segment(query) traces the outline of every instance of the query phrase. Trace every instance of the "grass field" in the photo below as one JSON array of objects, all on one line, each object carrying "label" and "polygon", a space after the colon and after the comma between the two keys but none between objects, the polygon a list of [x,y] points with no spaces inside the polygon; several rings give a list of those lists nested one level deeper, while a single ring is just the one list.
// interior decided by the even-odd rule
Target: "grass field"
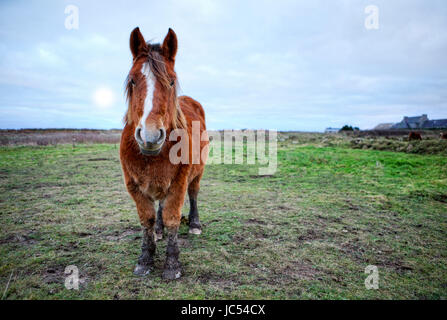
[{"label": "grass field", "polygon": [[[112,144],[91,144],[47,146],[12,146],[0,148],[0,293],[3,299],[141,299],[221,299],[439,299],[447,297],[447,157],[440,155],[421,155],[382,151],[352,149],[345,147],[322,147],[317,144],[293,144],[286,141],[278,149],[278,172],[272,177],[257,176],[257,166],[235,165],[209,165],[206,169],[199,198],[199,207],[204,233],[200,236],[189,235],[185,224],[180,229],[181,260],[184,267],[184,277],[169,283],[161,279],[166,244],[164,240],[158,243],[155,273],[143,278],[133,276],[132,271],[140,251],[141,232],[135,208],[123,185],[117,147]],[[64,268],[69,265],[77,265],[81,279],[80,290],[67,290],[64,286]],[[363,272],[368,265],[376,265],[379,271],[379,290],[367,290],[363,282],[368,275]],[[184,214],[189,211],[185,203]]]}]

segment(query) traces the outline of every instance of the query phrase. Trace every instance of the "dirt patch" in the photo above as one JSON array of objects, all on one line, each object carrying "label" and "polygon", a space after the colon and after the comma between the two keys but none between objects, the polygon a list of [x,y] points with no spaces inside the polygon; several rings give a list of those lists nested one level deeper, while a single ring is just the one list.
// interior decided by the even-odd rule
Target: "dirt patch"
[{"label": "dirt patch", "polygon": [[[381,267],[392,269],[401,274],[407,272],[412,271],[414,268],[404,262],[399,258],[392,255],[393,251],[391,249],[383,248],[367,248],[359,243],[347,242],[342,244],[341,251],[350,257],[355,261],[361,264],[369,264],[376,265],[380,268]],[[376,252],[374,260],[370,259],[367,254],[369,252]]]},{"label": "dirt patch", "polygon": [[122,232],[116,231],[111,235],[106,235],[104,238],[109,241],[131,241],[136,240],[141,238],[141,229],[139,228],[132,228]]},{"label": "dirt patch", "polygon": [[197,282],[218,288],[224,291],[232,291],[235,286],[242,284],[240,280],[241,278],[241,273],[237,276],[230,275],[226,275],[211,273],[205,273],[197,276]]},{"label": "dirt patch", "polygon": [[265,227],[267,225],[262,221],[259,220],[253,219],[257,221],[250,222],[246,222],[246,224],[242,229],[243,232],[247,239],[248,238],[263,239],[267,239],[278,235],[278,231],[276,229],[272,229]]},{"label": "dirt patch", "polygon": [[0,244],[4,244],[11,243],[26,245],[31,245],[37,242],[38,241],[34,239],[27,235],[15,234],[17,235],[9,235],[6,237],[2,239],[0,239]]},{"label": "dirt patch", "polygon": [[103,158],[89,158],[91,159],[87,159],[87,161],[112,161],[115,159]]},{"label": "dirt patch", "polygon": [[342,218],[341,217],[331,216],[325,216],[318,214],[316,217],[320,219],[330,221],[328,222],[332,222],[341,223],[342,222]]},{"label": "dirt patch", "polygon": [[220,219],[214,219],[206,222],[202,222],[203,227],[204,226],[207,226],[213,223],[223,221]]},{"label": "dirt patch", "polygon": [[245,223],[248,224],[266,225],[266,222],[255,218],[251,218],[247,220],[246,219]]},{"label": "dirt patch", "polygon": [[[133,240],[140,239],[141,237],[141,228],[139,227],[129,227],[123,230],[117,230],[111,233],[109,232],[105,232],[101,233],[101,237],[109,241],[116,241]],[[91,234],[87,231],[86,236],[88,236]]]},{"label": "dirt patch", "polygon": [[77,236],[82,237],[87,237],[93,235],[93,233],[87,232],[79,232],[75,233]]},{"label": "dirt patch", "polygon": [[179,235],[178,240],[178,244],[180,248],[188,248],[192,247],[192,246],[189,239],[188,238],[187,239],[188,235]]},{"label": "dirt patch", "polygon": [[277,208],[277,209],[285,211],[294,211],[295,209],[296,208],[292,208],[284,205],[279,205]]},{"label": "dirt patch", "polygon": [[410,191],[409,197],[415,199],[421,198],[425,199],[429,199],[444,203],[447,203],[447,194],[445,193],[436,192],[421,190],[416,190],[411,192]]},{"label": "dirt patch", "polygon": [[439,202],[446,203],[447,203],[447,194],[435,194],[431,197],[435,200]]},{"label": "dirt patch", "polygon": [[45,270],[43,274],[43,281],[48,284],[53,283],[63,283],[65,278],[64,277],[65,273],[64,275],[65,268],[61,266],[53,266],[55,267],[50,267]]},{"label": "dirt patch", "polygon": [[[366,260],[364,256],[366,249],[358,243],[356,242],[346,242],[341,245],[341,251],[347,255],[351,257],[356,261],[360,263],[364,263]],[[358,241],[358,239],[354,239],[354,241]]]},{"label": "dirt patch", "polygon": [[402,274],[413,271],[415,269],[414,268],[403,261],[398,257],[392,256],[390,251],[386,253],[377,256],[377,259],[373,260],[367,260],[367,263],[372,264],[376,264],[379,268],[383,267],[395,270],[397,273]]},{"label": "dirt patch", "polygon": [[280,270],[280,273],[288,276],[293,279],[314,279],[318,273],[318,271],[308,264],[301,262],[296,262],[292,265],[286,266],[286,267]]},{"label": "dirt patch", "polygon": [[274,176],[272,175],[249,175],[249,178],[255,179],[270,178]]},{"label": "dirt patch", "polygon": [[352,203],[350,199],[346,199],[345,201],[348,209],[351,210],[355,211],[359,211],[360,209],[360,207]]},{"label": "dirt patch", "polygon": [[312,229],[308,229],[305,233],[298,236],[298,240],[301,241],[317,240],[324,239],[326,238],[328,234],[327,233],[323,233],[323,231],[319,230]]},{"label": "dirt patch", "polygon": [[[233,243],[234,243],[240,246],[241,248],[253,250],[257,248],[261,245],[260,241],[247,240],[247,236],[244,234],[240,233],[236,233],[232,238]],[[259,237],[255,237],[258,239],[259,239]]]},{"label": "dirt patch", "polygon": [[293,261],[288,263],[284,266],[278,269],[273,270],[270,277],[266,278],[266,282],[272,285],[279,285],[293,281],[302,280],[313,280],[317,278],[321,274],[318,270],[312,267],[312,264],[308,261]]},{"label": "dirt patch", "polygon": [[239,233],[237,233],[232,237],[232,241],[237,244],[238,244],[242,243],[246,241],[246,237],[245,237],[241,234]]}]

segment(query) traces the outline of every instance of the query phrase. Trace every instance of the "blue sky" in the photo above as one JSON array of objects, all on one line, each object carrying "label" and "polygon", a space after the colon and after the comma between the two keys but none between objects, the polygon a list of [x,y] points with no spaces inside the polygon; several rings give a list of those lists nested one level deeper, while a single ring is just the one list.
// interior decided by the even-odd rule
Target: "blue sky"
[{"label": "blue sky", "polygon": [[[382,122],[397,122],[405,115],[428,114],[430,119],[447,118],[447,2],[443,0],[393,0],[234,1],[97,1],[0,1],[0,128],[121,128],[126,106],[123,93],[123,84],[131,64],[131,56],[128,45],[130,31],[138,25],[147,40],[162,41],[169,27],[173,28],[179,40],[176,68],[183,94],[196,98],[205,107],[208,129],[264,128],[286,130],[322,131],[326,126],[339,127],[348,123],[366,130]],[[79,30],[66,30],[64,9],[71,4],[79,7]],[[367,30],[364,25],[366,5],[379,7],[379,30]],[[96,101],[95,97],[101,89],[110,92],[106,106]]]}]

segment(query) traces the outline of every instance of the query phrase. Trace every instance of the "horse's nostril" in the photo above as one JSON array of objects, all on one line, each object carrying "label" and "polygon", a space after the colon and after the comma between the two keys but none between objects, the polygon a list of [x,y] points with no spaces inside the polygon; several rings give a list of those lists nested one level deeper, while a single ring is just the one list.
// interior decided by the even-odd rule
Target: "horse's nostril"
[{"label": "horse's nostril", "polygon": [[141,135],[141,130],[143,130],[139,127],[136,129],[135,136],[137,140],[137,141],[142,142],[143,142],[143,139]]},{"label": "horse's nostril", "polygon": [[165,139],[166,137],[166,132],[165,128],[161,128],[159,131],[160,135],[159,136],[159,141],[161,141]]}]

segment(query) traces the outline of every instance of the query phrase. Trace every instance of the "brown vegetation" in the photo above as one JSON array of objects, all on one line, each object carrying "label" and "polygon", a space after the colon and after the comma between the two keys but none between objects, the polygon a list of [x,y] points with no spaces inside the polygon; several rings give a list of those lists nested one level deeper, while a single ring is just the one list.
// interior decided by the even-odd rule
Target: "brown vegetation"
[{"label": "brown vegetation", "polygon": [[0,130],[0,145],[43,145],[41,146],[49,145],[68,144],[91,143],[119,143],[121,134],[121,130],[116,129],[110,130],[77,129],[76,129],[23,129],[19,130]]}]

